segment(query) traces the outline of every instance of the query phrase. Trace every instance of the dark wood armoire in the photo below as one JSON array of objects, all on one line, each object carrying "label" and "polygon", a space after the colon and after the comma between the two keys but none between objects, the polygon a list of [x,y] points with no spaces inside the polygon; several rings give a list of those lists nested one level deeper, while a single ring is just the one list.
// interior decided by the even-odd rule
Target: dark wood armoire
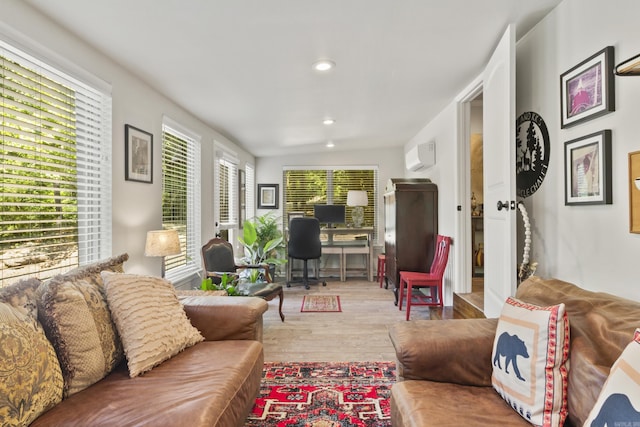
[{"label": "dark wood armoire", "polygon": [[437,186],[428,179],[407,179],[395,178],[389,180],[385,189],[384,199],[385,207],[385,253],[386,257],[385,278],[387,285],[391,282],[396,296],[395,304],[399,303],[397,294],[400,271],[408,271],[429,272],[434,255],[436,238],[438,231],[438,193]]}]

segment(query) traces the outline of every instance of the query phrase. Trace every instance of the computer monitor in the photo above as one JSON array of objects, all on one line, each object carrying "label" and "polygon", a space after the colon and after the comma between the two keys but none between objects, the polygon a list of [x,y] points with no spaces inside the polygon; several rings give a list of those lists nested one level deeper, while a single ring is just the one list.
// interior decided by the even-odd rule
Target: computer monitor
[{"label": "computer monitor", "polygon": [[325,224],[329,227],[334,227],[338,224],[346,224],[346,207],[343,205],[318,205],[314,205],[314,217],[318,219],[321,224]]}]

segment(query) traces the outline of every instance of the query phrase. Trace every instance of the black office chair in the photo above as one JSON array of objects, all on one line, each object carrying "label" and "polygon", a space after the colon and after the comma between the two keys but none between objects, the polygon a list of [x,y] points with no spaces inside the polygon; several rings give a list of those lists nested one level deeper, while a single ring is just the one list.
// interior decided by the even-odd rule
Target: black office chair
[{"label": "black office chair", "polygon": [[[320,227],[319,222],[316,218],[308,217],[296,217],[291,219],[289,227],[288,254],[289,258],[303,260],[303,277],[301,282],[308,290],[310,284],[316,284],[321,282],[323,286],[326,286],[326,282],[322,281],[316,277],[310,279],[308,273],[308,260],[313,259],[319,260],[322,253],[320,237]],[[287,287],[289,287],[293,281],[287,281]]]}]

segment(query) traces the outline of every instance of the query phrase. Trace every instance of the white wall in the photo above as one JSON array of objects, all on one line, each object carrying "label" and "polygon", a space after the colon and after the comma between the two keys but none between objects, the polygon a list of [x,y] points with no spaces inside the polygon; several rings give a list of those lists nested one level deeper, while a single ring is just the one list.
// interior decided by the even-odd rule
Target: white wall
[{"label": "white wall", "polygon": [[[551,150],[549,171],[539,190],[525,202],[531,216],[533,233],[532,259],[539,262],[538,272],[540,276],[559,278],[593,290],[600,290],[640,301],[640,289],[635,268],[640,251],[640,235],[629,233],[629,201],[628,152],[640,150],[640,77],[615,77],[615,112],[566,129],[560,128],[560,75],[606,46],[615,46],[615,64],[640,53],[638,22],[640,15],[640,3],[636,0],[618,0],[606,2],[599,0],[565,0],[549,15],[518,43],[517,50],[517,116],[525,111],[535,111],[543,117],[549,130]],[[564,142],[604,129],[612,129],[612,169],[613,205],[564,206]]]},{"label": "white wall", "polygon": [[[456,257],[456,216],[464,212],[457,212],[457,206],[460,202],[457,197],[458,178],[456,165],[457,129],[456,111],[457,107],[454,101],[438,114],[438,116],[417,133],[405,146],[403,152],[407,151],[417,145],[428,141],[435,140],[436,163],[432,167],[415,172],[405,171],[405,178],[428,178],[438,186],[438,233],[454,237],[447,268],[447,271],[454,272],[454,263],[459,262]],[[444,304],[450,306],[453,302],[453,292],[455,285],[448,276],[444,282]]]},{"label": "white wall", "polygon": [[[241,168],[247,162],[254,162],[254,157],[214,130],[198,120],[182,108],[163,96],[114,62],[19,0],[2,0],[2,13],[0,17],[0,34],[20,33],[17,37],[40,51],[48,51],[48,56],[61,58],[59,62],[71,62],[87,72],[112,85],[113,115],[113,254],[127,252],[130,257],[124,268],[130,272],[160,275],[160,259],[144,257],[144,244],[147,231],[161,228],[161,137],[162,116],[166,115],[202,137],[202,241],[206,241],[214,235],[213,212],[213,144],[214,139],[228,146],[238,153]],[[153,184],[124,181],[124,124],[129,124],[152,133],[154,137],[153,170]]]},{"label": "white wall", "polygon": [[[373,149],[365,151],[335,151],[328,149],[326,153],[321,153],[271,157],[260,157],[256,159],[256,184],[269,184],[278,183],[280,188],[278,217],[282,215],[282,194],[283,188],[282,181],[283,167],[288,166],[378,166],[378,204],[376,208],[378,215],[378,245],[383,245],[384,227],[384,189],[389,178],[403,178],[405,173],[403,147],[398,147],[383,149]],[[257,210],[257,215],[263,215],[267,210]]]},{"label": "white wall", "polygon": [[[525,201],[532,220],[533,238],[531,260],[539,262],[537,274],[544,277],[554,277],[575,283],[587,289],[603,291],[638,300],[640,292],[634,272],[635,261],[640,252],[640,235],[629,233],[629,191],[627,157],[629,152],[640,150],[638,110],[640,112],[640,77],[615,77],[616,112],[567,129],[560,129],[559,80],[562,73],[608,45],[615,46],[615,63],[640,53],[636,17],[640,16],[640,2],[633,0],[617,0],[613,2],[594,0],[565,0],[517,44],[517,115],[525,111],[535,111],[544,118],[550,133],[551,145],[550,169],[540,189]],[[603,129],[611,129],[613,134],[612,153],[613,204],[596,206],[564,206],[564,142]],[[421,142],[436,139],[437,164],[432,168],[414,173],[407,172],[407,177],[428,177],[439,185],[440,202],[439,207],[440,232],[457,238],[455,226],[456,205],[465,203],[456,200],[457,178],[455,169],[456,159],[456,110],[453,102],[404,146],[404,152]],[[446,282],[445,303],[449,304],[452,285]]]}]

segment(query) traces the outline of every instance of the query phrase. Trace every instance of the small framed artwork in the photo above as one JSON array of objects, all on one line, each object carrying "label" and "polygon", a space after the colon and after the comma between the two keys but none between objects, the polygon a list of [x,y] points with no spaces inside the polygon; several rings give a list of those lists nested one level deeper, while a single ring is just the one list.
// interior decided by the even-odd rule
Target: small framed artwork
[{"label": "small framed artwork", "polygon": [[565,128],[611,112],[615,111],[614,68],[614,46],[608,46],[580,63],[561,75],[561,127]]},{"label": "small framed artwork", "polygon": [[258,184],[258,209],[278,209],[279,184]]},{"label": "small framed artwork", "polygon": [[565,143],[565,205],[579,205],[612,204],[611,163],[611,130],[605,130],[566,142]]},{"label": "small framed artwork", "polygon": [[630,220],[630,232],[640,234],[640,151],[630,152],[628,156],[629,158],[629,198]]},{"label": "small framed artwork", "polygon": [[152,183],[153,179],[153,135],[150,133],[126,124],[125,127],[125,179],[129,181],[135,181],[147,183]]}]

